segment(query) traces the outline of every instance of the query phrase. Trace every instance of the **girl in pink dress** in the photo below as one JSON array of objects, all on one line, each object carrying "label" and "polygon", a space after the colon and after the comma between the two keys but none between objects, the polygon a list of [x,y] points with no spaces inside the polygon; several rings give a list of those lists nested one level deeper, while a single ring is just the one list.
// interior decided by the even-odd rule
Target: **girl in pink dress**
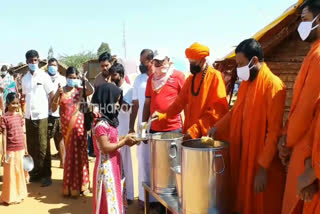
[{"label": "girl in pink dress", "polygon": [[122,91],[118,87],[111,83],[106,83],[98,87],[92,98],[92,103],[93,103],[99,106],[101,116],[98,120],[93,130],[94,134],[93,138],[95,150],[96,158],[94,173],[93,196],[93,206],[94,214],[121,214],[126,213],[126,209],[124,208],[123,185],[121,174],[121,163],[120,148],[125,145],[131,146],[137,143],[135,139],[131,134],[121,139],[118,139],[118,132],[117,128],[119,124],[118,118],[118,114],[122,97]]}]

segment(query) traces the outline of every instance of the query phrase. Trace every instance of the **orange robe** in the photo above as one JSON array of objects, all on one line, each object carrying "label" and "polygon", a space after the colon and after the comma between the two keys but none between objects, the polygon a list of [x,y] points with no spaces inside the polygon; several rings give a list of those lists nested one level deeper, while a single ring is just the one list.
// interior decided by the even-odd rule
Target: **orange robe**
[{"label": "orange robe", "polygon": [[[273,74],[264,62],[256,79],[252,82],[246,81],[241,84],[235,105],[227,115],[216,124],[217,129],[216,138],[230,142],[231,182],[231,186],[234,192],[233,205],[233,211],[245,214],[268,214],[273,213],[277,214],[281,212],[282,201],[285,183],[285,171],[278,157],[277,150],[277,143],[281,132],[285,102],[286,92],[285,85],[278,77]],[[254,190],[254,180],[260,166],[267,169],[267,184],[266,191],[262,193],[256,194]]]},{"label": "orange robe", "polygon": [[[202,85],[198,96],[193,96],[191,92],[192,82],[193,75],[190,75],[187,79],[177,98],[174,102],[168,109],[166,113],[168,118],[175,116],[183,110],[185,110],[185,119],[183,129],[183,134],[188,132],[193,139],[196,138],[207,135],[208,130],[220,119],[228,112],[228,105],[226,97],[226,90],[225,85],[220,72],[209,66]],[[201,71],[196,77],[194,83],[194,93],[198,90],[203,73]]]},{"label": "orange robe", "polygon": [[320,40],[313,44],[311,49],[304,61],[295,83],[293,94],[293,99],[287,124],[284,131],[287,135],[287,147],[292,148],[292,154],[290,160],[288,171],[284,198],[283,203],[282,214],[291,214],[295,213],[299,214],[302,213],[302,201],[297,196],[297,182],[298,178],[304,171],[304,163],[306,159],[312,155],[312,125],[315,119],[314,115],[316,111],[317,103],[320,91]]},{"label": "orange robe", "polygon": [[[317,179],[318,179],[318,183],[320,184],[320,102],[317,106],[317,111],[315,115],[315,120],[313,120],[311,131],[311,136],[310,142],[311,140],[313,145],[312,154],[312,166],[315,170]],[[319,190],[318,192],[313,198],[312,203],[306,202],[304,204],[303,214],[313,214],[320,213],[320,186],[319,184]]]}]

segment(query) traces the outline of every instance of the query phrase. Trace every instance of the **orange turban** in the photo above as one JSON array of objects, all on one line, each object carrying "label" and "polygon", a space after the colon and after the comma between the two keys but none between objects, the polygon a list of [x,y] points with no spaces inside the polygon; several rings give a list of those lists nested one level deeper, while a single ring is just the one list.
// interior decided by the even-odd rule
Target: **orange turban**
[{"label": "orange turban", "polygon": [[190,59],[197,60],[203,59],[204,58],[210,55],[210,52],[208,47],[200,44],[196,42],[197,43],[192,44],[190,47],[185,50],[186,57]]}]

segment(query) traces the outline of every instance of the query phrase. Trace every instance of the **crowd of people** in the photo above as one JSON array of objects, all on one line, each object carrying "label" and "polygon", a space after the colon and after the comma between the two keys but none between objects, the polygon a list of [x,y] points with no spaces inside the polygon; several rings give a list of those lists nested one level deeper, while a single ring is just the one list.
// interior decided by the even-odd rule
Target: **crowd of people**
[{"label": "crowd of people", "polygon": [[[288,120],[283,124],[286,95],[286,87],[283,81],[272,72],[264,61],[263,49],[256,39],[247,39],[240,43],[235,50],[237,67],[236,71],[241,83],[235,105],[229,110],[224,79],[219,71],[213,68],[206,60],[210,53],[209,48],[196,42],[184,51],[190,63],[190,75],[185,79],[185,73],[176,69],[167,51],[163,49],[156,50],[144,49],[140,55],[140,72],[132,87],[126,77],[125,67],[107,52],[99,56],[101,72],[97,77],[93,86],[75,67],[68,67],[65,78],[59,73],[57,60],[53,58],[48,61],[48,73],[38,68],[39,54],[34,49],[26,52],[26,61],[30,69],[22,78],[20,95],[15,79],[8,74],[5,66],[1,68],[0,87],[3,113],[1,118],[3,178],[1,201],[8,204],[21,202],[27,195],[26,182],[40,182],[43,187],[51,185],[51,163],[50,140],[54,139],[55,145],[59,153],[60,167],[64,169],[62,193],[66,196],[76,197],[89,194],[90,176],[93,176],[93,213],[126,213],[127,207],[134,200],[131,146],[137,145],[139,202],[142,208],[145,200],[142,182],[150,183],[150,145],[146,142],[140,142],[135,133],[140,131],[140,126],[155,118],[149,133],[168,132],[184,133],[184,140],[200,138],[207,136],[230,143],[231,194],[230,207],[233,212],[248,214],[262,214],[277,213],[288,214],[320,212],[320,191],[319,187],[320,171],[319,165],[320,88],[318,71],[320,66],[320,1],[307,1],[302,6],[301,23],[298,30],[302,40],[312,44],[311,49],[304,61],[295,83],[292,103]],[[93,175],[89,175],[88,152],[88,132],[92,133],[94,152],[96,159]],[[28,173],[23,169],[23,156],[30,154],[34,161],[34,169]],[[19,112],[19,106],[23,97],[25,99],[24,120]],[[158,202],[153,198],[149,198],[150,203]],[[138,116],[138,127],[134,126]],[[24,125],[26,132],[26,141],[24,135]]]}]

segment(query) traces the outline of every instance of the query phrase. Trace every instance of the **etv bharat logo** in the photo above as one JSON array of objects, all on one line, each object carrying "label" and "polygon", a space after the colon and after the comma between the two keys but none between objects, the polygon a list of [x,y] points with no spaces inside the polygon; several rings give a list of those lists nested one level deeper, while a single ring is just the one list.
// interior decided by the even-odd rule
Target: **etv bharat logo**
[{"label": "etv bharat logo", "polygon": [[[114,104],[97,104],[86,102],[82,100],[81,100],[78,105],[78,110],[82,113],[89,113],[91,112],[96,113],[100,113],[101,115],[110,114],[117,114],[121,113],[126,114],[131,114],[132,109],[132,105],[126,104],[128,103],[123,103],[122,105]],[[76,111],[72,114],[76,114],[78,112]],[[71,104],[69,105],[73,105],[75,104]]]}]

